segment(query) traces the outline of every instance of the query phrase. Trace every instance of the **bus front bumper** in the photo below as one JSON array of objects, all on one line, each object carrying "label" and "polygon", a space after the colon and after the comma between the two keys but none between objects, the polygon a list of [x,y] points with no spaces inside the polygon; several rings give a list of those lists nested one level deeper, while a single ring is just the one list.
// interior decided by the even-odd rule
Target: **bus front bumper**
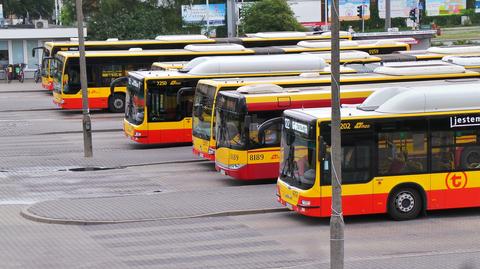
[{"label": "bus front bumper", "polygon": [[321,217],[321,210],[320,206],[315,206],[309,205],[314,201],[311,201],[300,196],[297,201],[302,201],[303,204],[294,203],[287,201],[281,197],[289,196],[293,195],[285,192],[281,192],[281,188],[278,185],[280,183],[277,183],[277,190],[276,197],[277,195],[277,201],[290,210],[298,212],[298,213],[306,216],[317,217]]},{"label": "bus front bumper", "polygon": [[268,163],[246,164],[242,165],[238,164],[230,165],[226,165],[216,161],[215,166],[216,170],[223,174],[231,177],[238,180],[249,181],[255,180],[276,179],[278,176],[279,166],[279,162],[272,163]]},{"label": "bus front bumper", "polygon": [[183,134],[191,132],[191,129],[180,129],[170,130],[166,129],[158,130],[144,130],[136,129],[132,126],[124,122],[124,130],[125,136],[129,138],[133,141],[140,144],[158,144],[156,145],[165,144],[187,143],[191,142],[191,137]]},{"label": "bus front bumper", "polygon": [[200,157],[211,161],[215,161],[215,148],[210,147],[210,142],[211,141],[200,138],[193,136],[192,137],[192,145],[193,143],[192,149],[192,153],[195,155]]}]

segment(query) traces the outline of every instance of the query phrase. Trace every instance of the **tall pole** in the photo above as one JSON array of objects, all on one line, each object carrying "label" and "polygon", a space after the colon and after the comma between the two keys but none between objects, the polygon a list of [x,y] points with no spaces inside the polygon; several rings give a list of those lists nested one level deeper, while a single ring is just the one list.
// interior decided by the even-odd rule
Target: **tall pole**
[{"label": "tall pole", "polygon": [[329,25],[328,24],[328,0],[324,0],[324,18],[325,26]]},{"label": "tall pole", "polygon": [[54,2],[55,14],[55,25],[58,25],[59,21],[58,19],[59,15],[59,11],[58,2],[57,0],[53,0],[56,2]]},{"label": "tall pole", "polygon": [[391,0],[385,0],[385,31],[387,32],[390,27],[391,29]]},{"label": "tall pole", "polygon": [[361,11],[362,19],[362,32],[366,31],[365,30],[365,10],[366,8],[365,1],[362,1],[362,7]]},{"label": "tall pole", "polygon": [[332,171],[331,175],[332,195],[332,203],[330,225],[330,269],[344,269],[344,225],[342,209],[341,190],[341,142],[340,123],[341,119],[340,114],[340,55],[339,32],[340,27],[339,16],[339,0],[332,0],[331,12],[332,18],[331,22],[332,26],[331,33],[331,102],[331,117],[332,121],[331,128],[331,149]]},{"label": "tall pole", "polygon": [[80,65],[80,78],[82,93],[82,110],[83,118],[82,122],[83,127],[84,147],[84,157],[89,158],[93,156],[92,143],[91,125],[91,121],[89,111],[88,100],[87,81],[86,68],[85,47],[84,42],[83,19],[82,0],[76,0],[76,8],[78,31],[79,43]]},{"label": "tall pole", "polygon": [[210,36],[209,24],[210,19],[209,8],[209,0],[206,0],[206,28],[207,36]]},{"label": "tall pole", "polygon": [[227,0],[227,35],[228,37],[232,37],[236,36],[236,23],[237,19],[236,12],[236,4],[235,0]]}]

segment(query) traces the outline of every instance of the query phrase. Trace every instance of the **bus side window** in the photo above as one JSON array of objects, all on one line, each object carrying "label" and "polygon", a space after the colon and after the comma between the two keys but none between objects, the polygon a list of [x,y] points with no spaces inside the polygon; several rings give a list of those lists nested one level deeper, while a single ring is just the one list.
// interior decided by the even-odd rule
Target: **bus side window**
[{"label": "bus side window", "polygon": [[370,133],[366,134],[355,133],[353,134],[346,134],[342,135],[342,181],[346,184],[364,183],[370,181],[373,177],[371,176],[372,152],[373,145],[372,136]]}]

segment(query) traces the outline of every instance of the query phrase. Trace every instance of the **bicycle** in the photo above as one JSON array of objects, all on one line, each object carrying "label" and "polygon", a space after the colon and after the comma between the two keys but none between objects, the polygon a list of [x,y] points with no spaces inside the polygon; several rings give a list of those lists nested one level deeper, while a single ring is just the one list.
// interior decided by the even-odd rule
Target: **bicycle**
[{"label": "bicycle", "polygon": [[37,68],[34,73],[34,79],[35,83],[38,83],[41,79],[41,65],[37,64],[36,63]]},{"label": "bicycle", "polygon": [[15,75],[19,82],[23,83],[24,82],[24,78],[25,74],[24,73],[24,69],[26,65],[23,63],[18,64],[14,65],[15,71]]}]

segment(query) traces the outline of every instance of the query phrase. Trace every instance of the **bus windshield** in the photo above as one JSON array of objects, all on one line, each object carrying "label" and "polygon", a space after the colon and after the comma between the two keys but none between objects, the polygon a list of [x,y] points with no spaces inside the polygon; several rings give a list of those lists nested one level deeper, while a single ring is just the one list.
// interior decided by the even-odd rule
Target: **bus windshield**
[{"label": "bus windshield", "polygon": [[[246,113],[238,113],[234,111],[217,109],[216,119],[216,123],[217,147],[222,147],[236,149],[253,149],[267,147],[276,147],[280,146],[281,126],[280,124],[272,125],[263,131],[263,140],[260,142],[259,133],[259,127],[266,121],[280,115],[282,111],[270,111],[244,114]],[[237,141],[240,137],[241,139]]]},{"label": "bus windshield", "polygon": [[62,77],[64,62],[64,58],[60,56],[56,55],[58,56],[51,60],[50,61],[50,66],[51,64],[50,71],[55,82],[54,92],[55,91],[59,93],[61,92],[62,81]]},{"label": "bus windshield", "polygon": [[193,117],[193,121],[192,134],[197,137],[209,140],[211,136],[211,124],[212,120],[211,118],[213,114],[212,112],[216,89],[214,86],[199,84],[196,89],[195,93],[194,102]]},{"label": "bus windshield", "polygon": [[[316,176],[316,162],[317,158],[316,151],[316,141],[303,133],[299,132],[302,131],[307,130],[307,124],[301,123],[296,123],[297,128],[299,131],[292,129],[293,121],[287,122],[289,120],[285,118],[285,126],[283,129],[281,141],[281,146],[283,150],[280,162],[280,171],[279,175],[281,179],[292,186],[305,190],[312,188],[314,184]],[[305,126],[300,128],[299,126]]]},{"label": "bus windshield", "polygon": [[218,148],[222,147],[236,149],[247,149],[247,131],[245,127],[245,114],[232,111],[224,110],[217,109],[216,120],[216,139]]},{"label": "bus windshield", "polygon": [[128,122],[137,125],[143,123],[144,117],[145,104],[144,91],[143,83],[141,81],[130,78],[127,87],[126,103],[125,116]]},{"label": "bus windshield", "polygon": [[216,118],[215,131],[217,138],[217,148],[223,147],[240,150],[253,149],[267,147],[277,147],[280,145],[281,127],[281,123],[271,125],[263,130],[262,138],[260,138],[259,133],[260,126],[268,120],[281,116],[282,111],[264,111],[246,112],[246,106],[242,99],[229,98],[221,94],[217,101],[216,110]]}]

